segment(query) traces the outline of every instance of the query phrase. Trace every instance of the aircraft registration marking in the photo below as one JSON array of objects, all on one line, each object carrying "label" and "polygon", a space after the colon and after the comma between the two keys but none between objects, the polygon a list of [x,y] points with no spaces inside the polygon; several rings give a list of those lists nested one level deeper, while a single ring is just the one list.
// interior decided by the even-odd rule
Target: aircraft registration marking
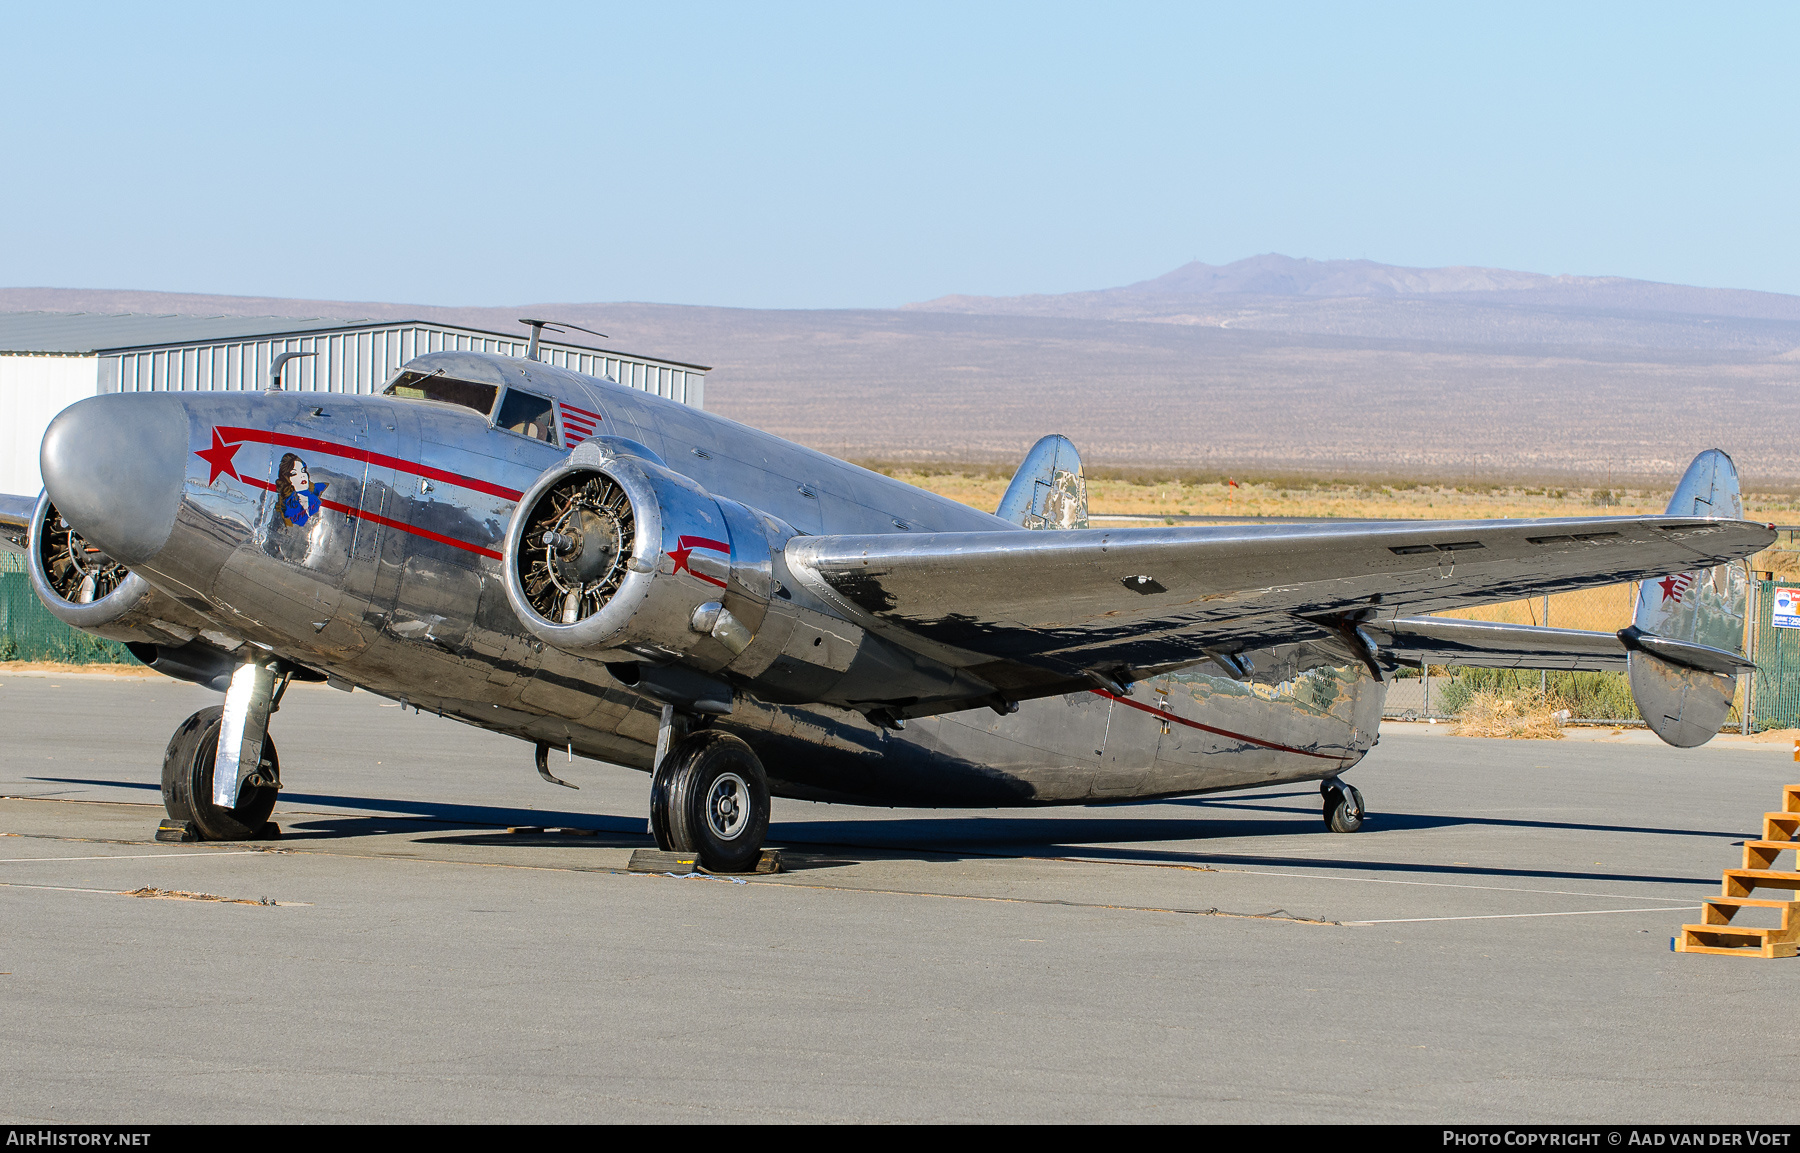
[{"label": "aircraft registration marking", "polygon": [[1278,751],[1342,763],[1348,758],[1341,755],[1319,753],[1287,746],[1189,720],[1163,710],[1099,689],[1091,689],[1095,694],[1158,717],[1167,722],[1183,725],[1187,727]]}]

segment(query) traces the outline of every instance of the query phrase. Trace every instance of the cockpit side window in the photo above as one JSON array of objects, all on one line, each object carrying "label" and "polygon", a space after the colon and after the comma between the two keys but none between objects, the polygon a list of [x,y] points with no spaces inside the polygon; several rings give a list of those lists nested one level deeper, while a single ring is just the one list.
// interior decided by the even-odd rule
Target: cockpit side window
[{"label": "cockpit side window", "polygon": [[471,409],[485,416],[492,412],[499,389],[496,385],[475,383],[448,378],[437,372],[428,373],[407,371],[400,374],[384,391],[384,395],[400,399],[426,400],[444,402]]},{"label": "cockpit side window", "polygon": [[553,404],[547,398],[509,387],[496,422],[499,427],[549,443],[555,443],[554,416]]}]

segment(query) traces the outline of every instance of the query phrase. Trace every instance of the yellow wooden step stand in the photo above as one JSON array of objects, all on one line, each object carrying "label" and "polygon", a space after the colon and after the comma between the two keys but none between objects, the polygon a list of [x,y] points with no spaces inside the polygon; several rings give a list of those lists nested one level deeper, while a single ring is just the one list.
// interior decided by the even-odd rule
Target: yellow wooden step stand
[{"label": "yellow wooden step stand", "polygon": [[[1762,839],[1744,841],[1744,867],[1723,871],[1723,896],[1704,902],[1702,924],[1683,926],[1675,945],[1677,951],[1771,958],[1796,956],[1800,951],[1800,872],[1775,869],[1780,853],[1800,850],[1800,784],[1784,787],[1782,811],[1765,813]],[[1765,908],[1779,910],[1780,925],[1772,929],[1732,926],[1732,919],[1742,908]],[[1787,900],[1759,899],[1751,895],[1758,889],[1789,890],[1793,895]],[[1800,742],[1796,742],[1795,759],[1800,762]]]}]

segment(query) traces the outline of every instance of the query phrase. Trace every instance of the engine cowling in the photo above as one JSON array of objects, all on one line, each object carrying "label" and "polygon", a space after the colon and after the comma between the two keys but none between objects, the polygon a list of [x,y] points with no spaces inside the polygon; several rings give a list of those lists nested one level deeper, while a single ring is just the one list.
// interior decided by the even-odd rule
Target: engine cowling
[{"label": "engine cowling", "polygon": [[148,583],[86,541],[58,512],[45,493],[38,498],[29,535],[27,568],[33,589],[50,613],[69,625],[112,640],[145,644],[182,644],[193,639],[206,624]]},{"label": "engine cowling", "polygon": [[516,614],[535,637],[559,649],[606,662],[677,662],[709,673],[724,667],[748,647],[768,600],[751,582],[734,578],[734,550],[766,560],[768,547],[739,506],[715,498],[691,480],[649,459],[582,445],[563,463],[546,471],[518,502],[508,529],[503,564],[506,593]]},{"label": "engine cowling", "polygon": [[566,652],[600,661],[626,687],[693,713],[731,712],[736,686],[770,703],[828,703],[877,715],[898,706],[940,701],[987,703],[992,687],[908,653],[842,618],[792,584],[782,553],[795,530],[776,518],[709,492],[654,460],[588,442],[546,473],[521,497],[507,531],[503,568],[508,600],[533,637]]}]

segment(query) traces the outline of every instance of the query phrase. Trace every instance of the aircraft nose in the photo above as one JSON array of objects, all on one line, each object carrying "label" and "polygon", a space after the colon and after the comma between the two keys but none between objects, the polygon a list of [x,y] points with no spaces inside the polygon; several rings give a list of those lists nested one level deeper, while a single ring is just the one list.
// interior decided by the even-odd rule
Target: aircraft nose
[{"label": "aircraft nose", "polygon": [[146,561],[160,552],[170,537],[183,494],[189,438],[188,416],[179,397],[156,393],[103,394],[80,401],[61,412],[49,425],[40,448],[40,465],[45,488],[59,512],[80,534],[114,559],[128,566]]}]

